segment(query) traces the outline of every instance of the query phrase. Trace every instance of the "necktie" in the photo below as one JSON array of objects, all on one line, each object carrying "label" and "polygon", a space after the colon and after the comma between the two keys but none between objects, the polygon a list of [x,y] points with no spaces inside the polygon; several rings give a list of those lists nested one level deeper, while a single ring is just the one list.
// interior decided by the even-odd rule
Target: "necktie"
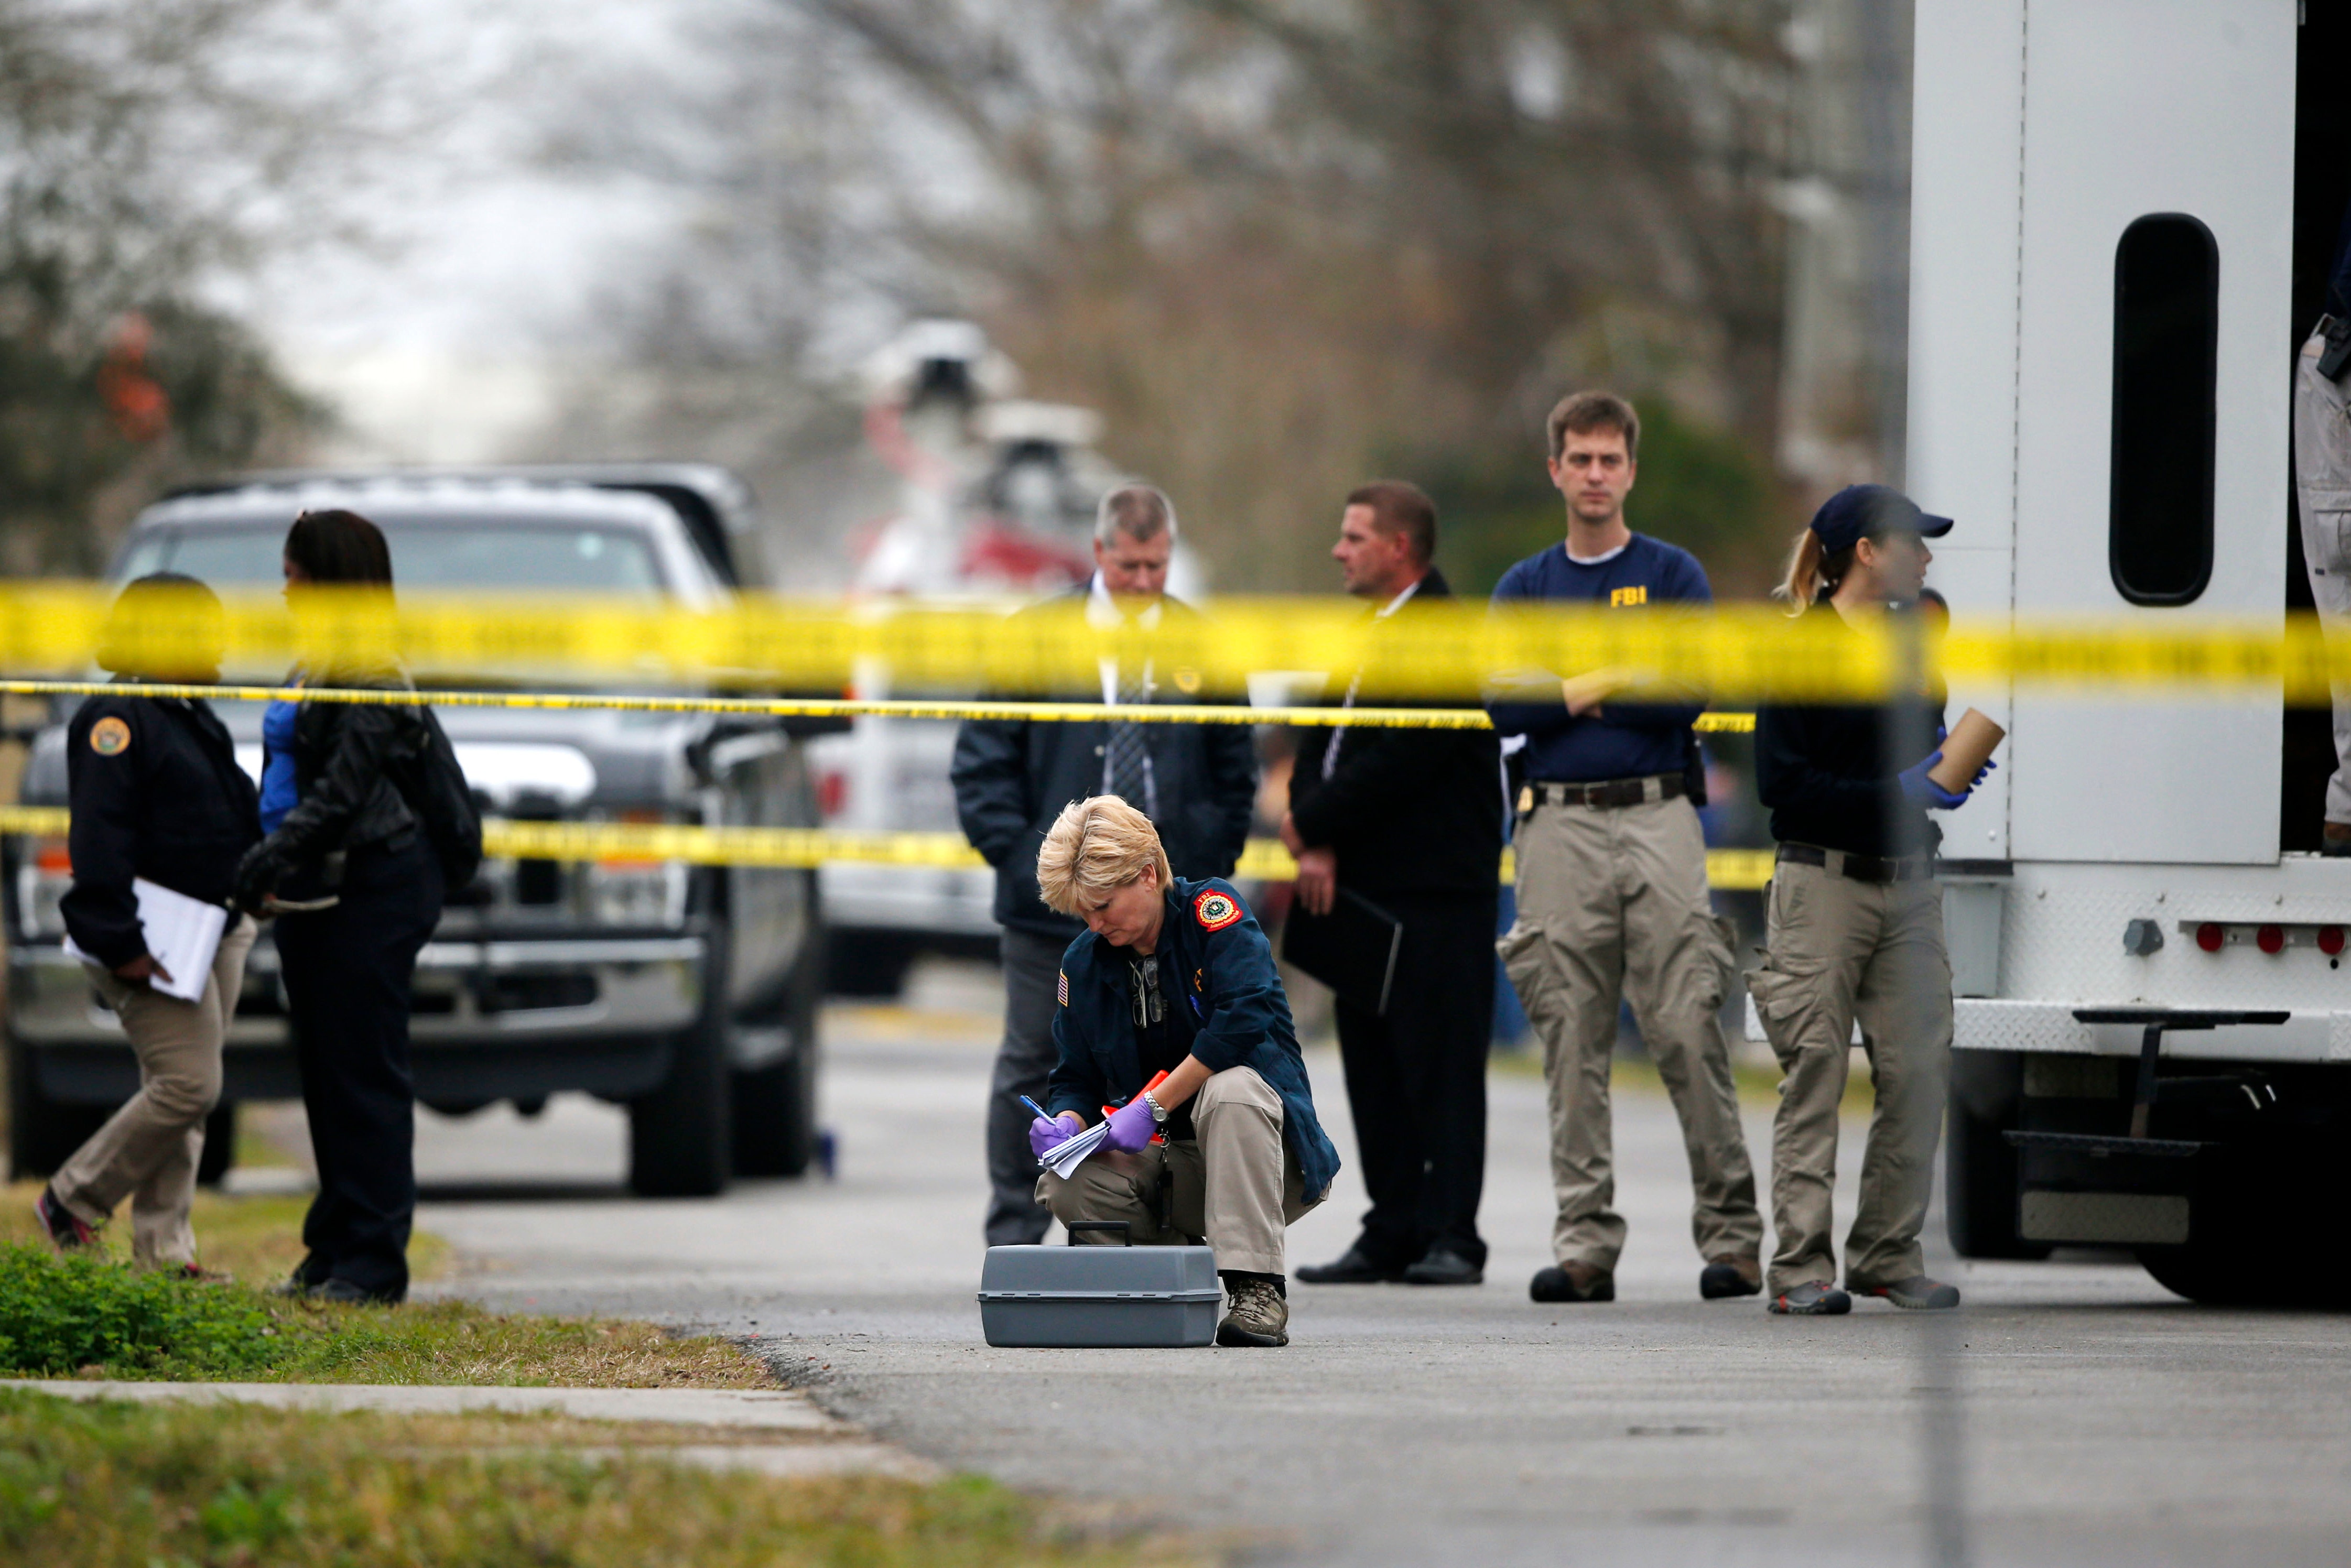
[{"label": "necktie", "polygon": [[[1158,816],[1155,781],[1141,724],[1131,721],[1112,722],[1105,749],[1103,792],[1119,795],[1155,821]],[[1124,657],[1120,661],[1116,692],[1120,705],[1139,705],[1147,701],[1149,689],[1143,661]]]}]

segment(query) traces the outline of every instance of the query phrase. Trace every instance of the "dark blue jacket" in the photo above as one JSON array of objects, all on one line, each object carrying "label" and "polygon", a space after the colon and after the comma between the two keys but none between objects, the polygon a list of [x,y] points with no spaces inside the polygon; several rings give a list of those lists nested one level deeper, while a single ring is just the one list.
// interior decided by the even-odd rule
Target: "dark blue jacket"
[{"label": "dark blue jacket", "polygon": [[[1176,976],[1196,1027],[1190,1052],[1214,1071],[1249,1065],[1278,1092],[1283,1105],[1285,1139],[1302,1168],[1304,1194],[1311,1202],[1326,1195],[1341,1163],[1335,1149],[1319,1124],[1300,1046],[1269,941],[1234,887],[1221,879],[1192,881],[1178,877],[1172,882],[1157,950],[1164,976]],[[1055,1116],[1075,1110],[1091,1124],[1105,1104],[1123,1104],[1143,1087],[1125,951],[1087,932],[1071,943],[1062,960],[1061,996],[1052,1030],[1061,1059],[1049,1078],[1047,1110]],[[1241,917],[1211,931],[1196,911],[1204,894],[1228,897]]]},{"label": "dark blue jacket", "polygon": [[[1687,773],[1696,758],[1693,723],[1703,706],[1605,702],[1597,715],[1570,716],[1557,685],[1551,685],[1544,702],[1489,702],[1491,721],[1501,736],[1526,735],[1526,776],[1536,780],[1574,782]],[[1672,545],[1636,533],[1621,554],[1597,565],[1581,565],[1568,558],[1563,545],[1554,545],[1508,570],[1493,592],[1494,604],[1526,600],[1591,601],[1624,613],[1643,613],[1651,604],[1711,602],[1710,586],[1696,557]]]}]

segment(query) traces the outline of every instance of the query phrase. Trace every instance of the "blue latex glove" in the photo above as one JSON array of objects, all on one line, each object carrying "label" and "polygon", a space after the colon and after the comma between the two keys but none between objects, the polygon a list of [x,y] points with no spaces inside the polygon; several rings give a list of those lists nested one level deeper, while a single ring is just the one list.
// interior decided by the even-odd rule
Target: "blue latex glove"
[{"label": "blue latex glove", "polygon": [[1968,794],[1947,791],[1927,775],[1942,761],[1943,752],[1938,748],[1920,762],[1898,775],[1898,783],[1904,796],[1914,804],[1928,810],[1953,810],[1964,804]]},{"label": "blue latex glove", "polygon": [[1041,1159],[1051,1150],[1069,1140],[1079,1129],[1072,1120],[1062,1118],[1049,1119],[1034,1118],[1028,1135],[1033,1155]]},{"label": "blue latex glove", "polygon": [[1104,1141],[1107,1147],[1127,1153],[1136,1153],[1147,1146],[1157,1129],[1149,1106],[1140,1093],[1128,1103],[1112,1113],[1108,1120],[1109,1131]]},{"label": "blue latex glove", "polygon": [[[1970,790],[1981,786],[1989,773],[1997,768],[1998,763],[1988,759],[1976,774],[1970,782]],[[1948,728],[1938,723],[1936,738],[1938,747],[1948,737]],[[1929,758],[1926,766],[1930,767],[1934,765],[1935,758]],[[1935,757],[1941,756],[1939,748]]]}]

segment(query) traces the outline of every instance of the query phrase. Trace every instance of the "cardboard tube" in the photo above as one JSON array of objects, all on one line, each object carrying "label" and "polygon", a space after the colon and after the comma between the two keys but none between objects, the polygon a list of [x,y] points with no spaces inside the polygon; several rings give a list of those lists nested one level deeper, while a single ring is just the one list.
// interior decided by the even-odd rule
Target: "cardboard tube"
[{"label": "cardboard tube", "polygon": [[1927,776],[1939,787],[1955,794],[1969,789],[1975,776],[2006,736],[2001,727],[1971,706],[1952,727],[1942,746],[1943,759]]}]

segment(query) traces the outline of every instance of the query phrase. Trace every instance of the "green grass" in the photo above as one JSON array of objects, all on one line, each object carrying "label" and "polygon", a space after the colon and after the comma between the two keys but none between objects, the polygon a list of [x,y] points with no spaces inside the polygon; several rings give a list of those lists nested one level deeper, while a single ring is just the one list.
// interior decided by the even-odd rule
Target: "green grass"
[{"label": "green grass", "polygon": [[[305,1255],[299,1233],[310,1199],[307,1195],[228,1195],[199,1188],[194,1200],[193,1221],[204,1266],[262,1286],[286,1278]],[[32,1180],[0,1187],[0,1243],[38,1244],[43,1239],[32,1210],[43,1183]],[[408,1257],[413,1280],[430,1281],[448,1272],[451,1249],[440,1238],[420,1231],[411,1237]],[[106,1255],[123,1260],[129,1256],[130,1227],[127,1204],[99,1233]]]},{"label": "green grass", "polygon": [[[1134,1568],[1209,1561],[1196,1544],[1171,1535],[1111,1528],[976,1479],[925,1483],[873,1478],[784,1480],[668,1463],[639,1429],[528,1416],[417,1417],[65,1401],[0,1390],[0,1560],[101,1568],[266,1563],[292,1568],[591,1568],[691,1563],[696,1568],[796,1564],[903,1568],[1014,1563]],[[552,1444],[585,1442],[619,1451],[607,1458],[565,1452]]]},{"label": "green grass", "polygon": [[40,1249],[0,1245],[0,1374],[22,1376],[518,1385],[747,1387],[773,1385],[764,1366],[738,1346],[714,1337],[678,1338],[647,1323],[496,1314],[459,1301],[389,1308],[331,1306],[279,1299],[240,1285],[206,1284],[95,1259],[56,1260]]}]

